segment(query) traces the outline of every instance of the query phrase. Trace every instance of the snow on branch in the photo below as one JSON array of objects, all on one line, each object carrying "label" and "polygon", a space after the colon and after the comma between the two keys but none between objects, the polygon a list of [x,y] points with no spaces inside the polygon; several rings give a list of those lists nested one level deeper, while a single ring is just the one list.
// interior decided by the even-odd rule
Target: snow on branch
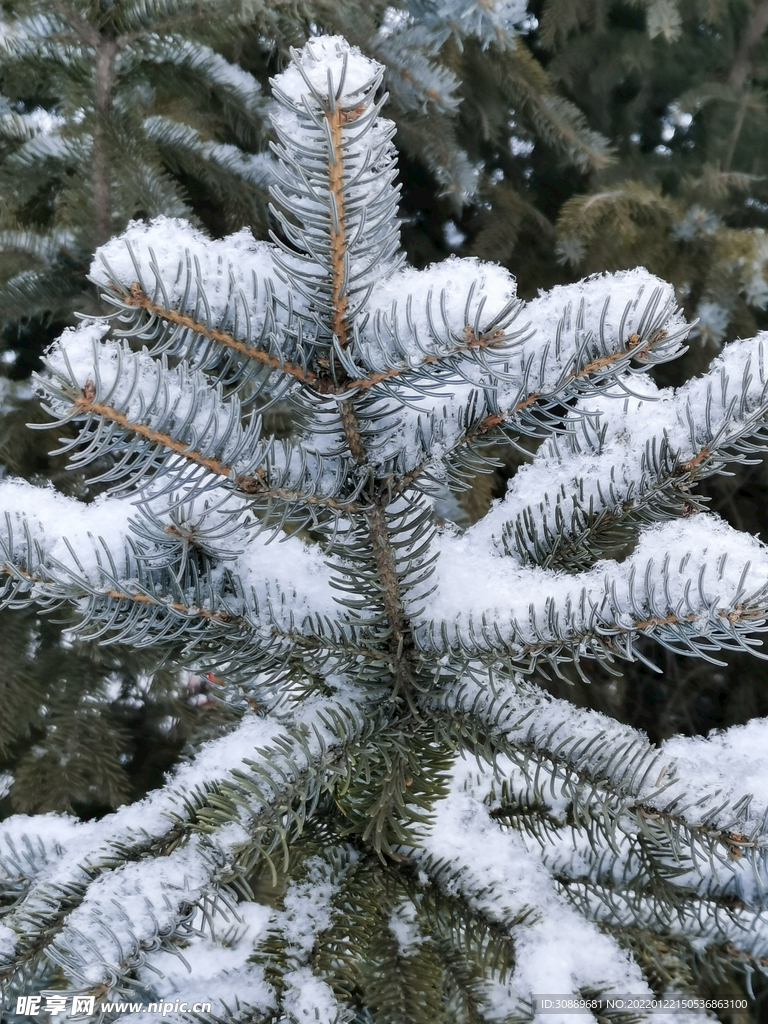
[{"label": "snow on branch", "polygon": [[[194,522],[177,522],[154,509],[147,522],[171,537],[157,538],[129,500],[100,498],[90,506],[22,482],[6,481],[0,487],[6,519],[0,523],[0,554],[3,560],[1,581],[3,603],[19,606],[35,601],[47,604],[75,601],[81,614],[80,633],[147,645],[184,635],[190,652],[198,647],[205,651],[216,641],[219,651],[211,660],[219,665],[248,650],[254,664],[282,663],[292,633],[315,632],[313,623],[331,615],[338,620],[330,572],[318,550],[293,537],[278,547],[250,531],[230,525],[226,541],[243,543],[235,573],[230,565],[234,554],[218,530],[207,536],[210,575],[202,577],[192,561],[184,575],[178,570],[187,531],[194,542]],[[206,542],[205,522],[217,512],[201,502],[197,508],[198,530]],[[309,646],[323,649],[322,638],[331,634],[320,625],[321,637]],[[332,647],[339,643],[344,634],[343,629],[332,632]],[[232,511],[223,514],[224,524],[232,521]],[[186,506],[187,514],[194,514],[195,504]]]},{"label": "snow on branch", "polygon": [[[408,852],[433,883],[451,893],[461,894],[477,911],[504,926],[513,939],[515,969],[506,1006],[517,1004],[518,1012],[524,1013],[531,993],[557,992],[578,995],[581,989],[650,992],[638,968],[629,962],[618,943],[581,916],[558,891],[550,873],[520,836],[503,832],[478,794],[477,768],[470,762],[458,762],[454,770],[449,795],[434,806],[434,822],[424,830],[423,848]],[[489,788],[492,772],[484,780]]]},{"label": "snow on branch", "polygon": [[273,80],[273,92],[280,105],[272,119],[280,141],[275,150],[281,168],[273,195],[280,208],[274,211],[289,244],[273,236],[281,251],[276,258],[291,286],[317,309],[328,341],[334,336],[342,349],[347,346],[350,321],[359,311],[378,277],[399,267],[399,230],[395,216],[398,191],[394,186],[396,167],[391,139],[395,125],[377,116],[384,99],[374,100],[384,69],[337,36],[311,40],[283,73]]},{"label": "snow on branch", "polygon": [[107,290],[103,297],[119,308],[119,322],[128,325],[118,332],[150,343],[152,353],[186,357],[193,368],[216,369],[224,383],[245,386],[255,374],[279,369],[291,379],[303,380],[307,370],[303,345],[310,341],[313,334],[307,311],[304,320],[295,321],[295,296],[276,296],[273,280],[277,269],[270,244],[255,241],[246,229],[217,243],[183,222],[159,217],[150,224],[131,225],[124,234],[99,249],[91,269],[91,280]]},{"label": "snow on branch", "polygon": [[[312,332],[312,318],[299,290],[282,301],[272,279],[276,271],[274,248],[251,240],[245,231],[220,242],[209,242],[187,226],[161,218],[149,226],[138,225],[100,249],[91,271],[94,282],[112,289],[112,299],[132,326],[124,332],[153,342],[153,351],[188,356],[194,366],[213,367],[221,358],[220,345],[261,365],[250,370],[277,369],[321,392],[346,393],[394,384],[410,370],[456,375],[485,383],[495,396],[477,430],[486,431],[507,420],[531,418],[537,403],[551,404],[574,392],[590,391],[625,368],[642,373],[652,364],[676,357],[688,328],[678,312],[670,288],[644,271],[626,272],[556,289],[522,307],[515,299],[515,284],[506,271],[471,260],[451,260],[425,271],[379,271],[380,280],[351,322],[355,340],[345,338],[347,377],[336,388],[321,380],[305,359],[321,342]],[[346,358],[336,347],[336,359]]]},{"label": "snow on branch", "polygon": [[[604,743],[627,738],[641,749],[645,738],[594,713],[569,711],[582,718],[580,734],[564,742],[562,729],[552,729],[552,736],[537,735],[536,697],[522,686],[521,721],[527,725],[527,743],[537,745],[538,756],[522,761],[520,740],[513,741],[509,760],[499,752],[494,766],[456,763],[449,797],[436,805],[434,822],[425,832],[423,848],[409,852],[434,883],[478,905],[479,911],[504,921],[515,943],[516,969],[511,988],[521,1004],[530,992],[591,990],[618,992],[623,987],[644,992],[644,985],[610,936],[664,927],[666,935],[678,942],[721,951],[735,959],[757,960],[767,941],[761,913],[765,902],[765,845],[748,847],[745,839],[697,822],[693,813],[654,810],[659,803],[672,806],[692,777],[677,774],[678,764],[667,762],[664,786],[646,776],[638,787],[645,795],[616,801],[610,784],[595,769]],[[538,708],[547,719],[546,703],[538,697]],[[521,780],[513,790],[507,778]],[[484,702],[478,693],[474,707]]]},{"label": "snow on branch", "polygon": [[[51,943],[46,953],[82,985],[126,992],[132,989],[131,975],[153,951],[169,950],[191,927],[196,907],[213,898],[206,911],[215,914],[217,893],[226,897],[225,883],[285,846],[286,832],[298,828],[324,788],[345,770],[345,750],[374,724],[360,716],[353,693],[345,692],[343,700],[320,700],[307,705],[288,723],[249,717],[230,735],[205,747],[196,763],[180,771],[168,788],[97,822],[86,822],[67,832],[56,829],[57,818],[13,820],[0,828],[0,842],[13,851],[19,843],[42,847],[46,859],[36,862],[36,876],[8,879],[18,889],[22,881],[28,890],[3,921],[0,950],[0,981],[6,979]],[[244,785],[250,795],[244,802],[241,793]]]},{"label": "snow on branch", "polygon": [[[768,384],[765,373],[765,335],[732,344],[715,361],[708,373],[676,390],[658,390],[650,379],[626,381],[580,400],[563,434],[549,438],[538,450],[531,464],[520,468],[503,499],[471,533],[494,538],[493,545],[521,562],[577,569],[590,565],[603,546],[627,540],[627,527],[695,512],[700,507],[691,486],[699,479],[723,471],[730,461],[745,461],[763,446],[762,436],[768,427]],[[629,397],[623,387],[631,388],[636,397]]]},{"label": "snow on branch", "polygon": [[[95,465],[121,492],[86,505],[16,481],[0,482],[0,576],[4,604],[75,604],[85,637],[169,648],[221,678],[221,696],[236,710],[260,708],[144,803],[82,826],[24,819],[0,826],[0,889],[14,902],[0,929],[0,981],[57,969],[65,984],[115,996],[136,991],[179,952],[199,964],[234,898],[246,908],[249,962],[234,939],[222,968],[243,991],[243,1003],[230,1010],[221,976],[210,988],[230,1019],[249,1002],[280,1020],[313,1008],[329,1020],[405,1006],[467,1007],[467,1017],[509,1019],[533,991],[644,990],[642,955],[631,958],[633,927],[662,942],[672,928],[693,958],[720,942],[734,960],[762,957],[767,817],[748,789],[765,785],[762,755],[745,778],[764,728],[718,741],[676,741],[661,753],[630,728],[549,697],[518,673],[644,657],[637,638],[647,635],[674,651],[711,659],[721,648],[756,652],[768,617],[768,548],[700,509],[692,488],[701,477],[766,447],[763,338],[728,348],[707,376],[674,392],[658,392],[645,371],[680,354],[687,328],[670,287],[642,270],[593,277],[520,304],[508,272],[470,259],[401,271],[391,125],[379,119],[381,67],[335,37],[313,38],[276,80],[275,236],[266,244],[244,232],[215,242],[176,220],[132,225],[98,252],[92,277],[113,303],[112,325],[88,320],[53,347],[40,388],[56,421],[79,428],[65,446],[76,466]],[[435,495],[460,490],[493,461],[492,442],[536,449],[503,501],[465,532],[438,516]],[[515,4],[442,4],[484,42]],[[266,867],[277,907],[257,912],[245,883],[261,884]],[[277,408],[284,417],[276,438],[262,430]],[[456,762],[460,753],[475,755],[477,769]],[[182,991],[173,970],[163,991]]]},{"label": "snow on branch", "polygon": [[763,805],[766,767],[758,746],[764,738],[764,721],[708,738],[677,738],[656,751],[642,734],[601,715],[553,699],[519,677],[513,686],[496,676],[490,688],[479,671],[471,671],[431,708],[455,702],[464,713],[467,745],[479,757],[487,747],[496,751],[492,770],[484,756],[478,763],[477,777],[465,786],[478,800],[484,792],[492,820],[520,832],[529,857],[541,861],[558,889],[583,915],[612,931],[656,930],[660,922],[680,941],[724,950],[737,959],[760,959],[767,938],[762,918],[768,874],[767,808]]},{"label": "snow on branch", "polygon": [[[39,379],[39,388],[59,426],[74,417],[82,421],[81,433],[63,449],[75,451],[71,464],[84,467],[104,454],[116,456],[105,477],[114,481],[126,476],[140,479],[167,454],[174,457],[169,470],[181,465],[187,471],[190,464],[247,488],[260,461],[260,425],[258,420],[243,428],[238,400],[224,400],[219,390],[211,389],[201,372],[188,372],[184,364],[170,370],[165,360],[155,360],[145,353],[133,353],[126,343],[100,342],[108,327],[102,323],[87,323],[76,330],[67,330],[46,360],[51,377]],[[102,430],[94,428],[103,421]]]},{"label": "snow on branch", "polygon": [[417,634],[423,650],[437,653],[492,658],[502,652],[517,667],[533,668],[539,660],[556,666],[559,661],[601,656],[610,660],[615,655],[632,660],[639,655],[633,643],[638,634],[647,633],[679,653],[708,657],[719,648],[749,649],[760,642],[742,635],[764,628],[768,609],[768,549],[758,540],[734,530],[716,516],[702,515],[644,530],[634,551],[624,562],[601,561],[585,572],[568,576],[538,567],[522,567],[489,550],[483,536],[446,534],[439,540],[441,554],[435,570],[436,591],[430,599],[430,617],[421,619]]},{"label": "snow on branch", "polygon": [[164,357],[156,361],[147,352],[133,353],[126,343],[99,342],[107,329],[106,324],[86,322],[76,330],[67,330],[46,359],[49,375],[38,379],[38,387],[57,426],[74,419],[81,431],[59,451],[71,453],[70,464],[78,469],[110,455],[109,468],[96,479],[113,482],[123,491],[155,470],[151,487],[154,498],[183,487],[187,499],[227,484],[230,491],[253,496],[251,505],[277,502],[306,506],[342,507],[354,499],[354,492],[346,500],[338,494],[338,482],[348,475],[344,460],[311,456],[304,450],[262,435],[260,418],[253,415],[244,422],[238,396],[222,397],[221,386],[213,388],[200,370],[189,370],[183,362],[170,369]]},{"label": "snow on branch", "polygon": [[[676,738],[658,749],[640,732],[600,714],[555,699],[519,676],[513,682],[472,667],[437,699],[424,700],[433,709],[455,706],[465,716],[468,745],[481,753],[486,742],[496,749],[498,774],[517,771],[530,790],[528,800],[553,806],[563,826],[567,820],[576,830],[602,829],[600,841],[588,838],[596,857],[612,848],[623,877],[632,878],[633,838],[640,834],[652,842],[660,865],[671,857],[690,861],[685,874],[674,883],[685,897],[693,883],[705,894],[737,896],[755,911],[763,906],[768,875],[768,816],[764,801],[766,759],[750,757],[766,730],[762,721],[706,739]],[[549,846],[554,839],[546,823],[541,833]],[[575,832],[563,845],[576,841]]]},{"label": "snow on branch", "polygon": [[[369,457],[401,478],[396,491],[413,486],[429,491],[444,480],[460,487],[464,469],[482,466],[482,449],[487,443],[525,434],[541,437],[563,429],[562,405],[578,396],[603,395],[608,380],[632,395],[634,376],[678,354],[688,326],[678,312],[671,289],[642,270],[593,278],[574,286],[560,287],[522,307],[514,303],[514,283],[505,271],[467,261],[450,260],[425,272],[407,271],[383,283],[370,301],[382,301],[369,322],[364,316],[360,347],[357,332],[351,355],[364,352],[369,377],[349,380],[345,386],[364,391],[359,414],[367,432],[377,436]],[[465,284],[468,269],[478,272],[474,283]],[[404,302],[396,297],[407,283],[409,294]],[[588,405],[581,415],[590,417]]]},{"label": "snow on branch", "polygon": [[[410,268],[384,279],[371,293],[355,353],[375,372],[425,365],[454,352],[480,362],[501,384],[500,404],[508,404],[512,388],[515,394],[525,381],[525,397],[556,394],[568,385],[578,388],[616,372],[617,364],[635,362],[634,372],[644,372],[650,363],[675,358],[687,328],[677,309],[672,288],[643,270],[594,277],[573,286],[560,286],[526,304],[516,300],[516,283],[507,270],[472,259],[450,259],[421,271]],[[507,334],[507,327],[514,323],[514,330]]]}]

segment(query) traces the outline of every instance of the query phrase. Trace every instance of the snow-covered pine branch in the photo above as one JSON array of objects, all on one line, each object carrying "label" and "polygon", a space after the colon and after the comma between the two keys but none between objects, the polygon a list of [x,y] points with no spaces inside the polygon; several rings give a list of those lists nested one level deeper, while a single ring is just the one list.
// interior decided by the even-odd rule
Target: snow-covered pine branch
[{"label": "snow-covered pine branch", "polygon": [[[680,354],[687,329],[669,287],[643,270],[595,277],[521,303],[510,275],[498,266],[455,258],[422,271],[405,267],[399,250],[392,126],[379,116],[382,69],[338,37],[313,38],[276,80],[275,239],[256,243],[246,231],[214,243],[178,220],[133,225],[98,251],[91,275],[115,309],[107,321],[85,320],[53,345],[37,388],[56,425],[77,428],[64,447],[76,467],[93,466],[113,492],[88,505],[13,480],[0,484],[3,599],[7,604],[75,605],[84,635],[161,648],[180,643],[199,672],[213,672],[240,725],[198,754],[158,793],[95,823],[11,818],[0,831],[0,895],[10,903],[0,934],[0,977],[11,999],[43,983],[105,1002],[141,993],[172,999],[185,992],[175,953],[201,974],[219,1017],[299,1020],[310,1007],[324,1020],[509,1020],[539,990],[706,993],[712,957],[735,975],[767,964],[765,759],[746,784],[742,769],[765,731],[734,732],[704,750],[682,739],[661,753],[630,728],[548,696],[520,672],[637,658],[641,635],[693,656],[757,647],[768,616],[768,550],[699,507],[697,480],[763,448],[768,404],[761,337],[728,348],[706,376],[675,391],[657,390],[646,371]],[[534,451],[503,500],[465,532],[437,515],[437,503],[490,463],[490,442]],[[292,411],[291,425],[276,436],[267,427],[275,403]]]},{"label": "snow-covered pine branch", "polygon": [[[690,513],[702,507],[691,485],[707,476],[726,471],[730,461],[749,461],[748,456],[762,449],[760,435],[766,427],[765,335],[733,344],[715,360],[709,373],[676,390],[659,391],[651,380],[621,379],[613,396],[594,394],[576,404],[564,435],[554,436],[539,448],[533,461],[516,475],[506,496],[479,529],[487,536],[495,530],[496,540],[513,557],[536,563],[573,569],[590,564],[603,551],[620,548],[641,524]],[[623,415],[616,412],[616,397],[624,403]],[[606,418],[600,412],[606,402]]]}]

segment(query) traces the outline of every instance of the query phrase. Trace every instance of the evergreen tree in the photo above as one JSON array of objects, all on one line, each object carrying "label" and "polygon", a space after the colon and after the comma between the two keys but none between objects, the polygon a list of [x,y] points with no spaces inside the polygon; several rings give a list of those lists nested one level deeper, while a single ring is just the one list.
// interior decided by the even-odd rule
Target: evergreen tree
[{"label": "evergreen tree", "polygon": [[[558,99],[519,38],[526,29],[526,6],[519,2],[474,3],[412,2],[395,11],[384,2],[283,5],[209,0],[197,3],[67,3],[56,0],[4,4],[0,35],[0,211],[0,315],[6,372],[21,381],[36,365],[43,347],[79,312],[104,312],[96,289],[85,290],[85,272],[94,247],[136,216],[181,215],[216,235],[246,223],[258,237],[266,237],[270,221],[263,187],[269,175],[267,105],[259,86],[290,57],[290,49],[323,27],[352,34],[365,51],[388,59],[389,110],[398,122],[400,143],[410,155],[409,173],[403,175],[405,240],[411,257],[421,264],[450,246],[446,231],[474,214],[492,231],[485,248],[496,257],[504,255],[498,225],[509,249],[521,226],[544,224],[526,198],[522,164],[503,180],[494,153],[507,151],[509,111],[514,105],[525,132],[547,138],[560,159],[589,167],[605,159],[601,139],[583,128],[576,109]],[[145,652],[140,664],[141,696],[137,698],[137,660],[126,650],[106,661],[95,646],[57,636],[54,622],[26,609],[1,615],[0,629],[20,652],[39,649],[43,637],[52,657],[21,660],[0,685],[0,695],[13,721],[27,694],[38,694],[37,706],[21,717],[35,723],[2,746],[0,767],[16,780],[8,795],[14,809],[77,808],[84,814],[115,804],[123,794],[138,796],[148,777],[144,765],[165,750],[164,763],[177,754],[181,739],[208,729],[215,716],[209,704],[196,716],[178,674],[162,673],[148,689],[153,654]],[[68,793],[64,774],[55,800],[43,783],[50,763],[72,744],[84,700],[123,767],[120,786],[103,789],[98,760],[84,757],[77,768],[93,772]],[[8,471],[38,482],[53,469],[40,445],[31,444],[24,423],[39,418],[31,402],[7,397],[12,406],[0,419],[3,439],[0,455]],[[99,489],[80,475],[65,483],[56,471],[56,483],[86,501]],[[483,509],[497,480],[489,477],[489,485],[467,491],[467,510]],[[84,800],[84,792],[101,793],[100,800]],[[149,735],[155,737],[155,756],[147,749]]]},{"label": "evergreen tree", "polygon": [[[420,1022],[532,1019],[532,993],[735,996],[768,962],[763,906],[766,892],[765,724],[759,721],[708,740],[676,738],[660,751],[629,727],[545,694],[529,675],[643,656],[642,636],[683,654],[709,658],[722,649],[754,649],[768,617],[768,550],[699,506],[695,485],[763,448],[768,400],[763,337],[727,346],[706,374],[676,390],[657,388],[647,371],[680,355],[687,330],[672,289],[643,269],[594,277],[520,303],[508,271],[473,259],[451,259],[422,271],[405,266],[399,251],[392,124],[379,117],[382,68],[337,37],[312,40],[274,83],[278,171],[272,190],[283,239],[258,243],[245,231],[216,242],[177,220],[135,226],[99,249],[91,274],[115,305],[113,323],[88,318],[54,347],[39,387],[57,427],[73,423],[79,434],[66,445],[77,469],[97,463],[116,492],[86,504],[16,479],[0,484],[5,601],[77,606],[81,634],[159,649],[181,642],[197,669],[214,673],[237,724],[201,749],[165,787],[93,823],[60,816],[12,817],[2,824],[0,974],[12,1008],[39,990],[90,1000],[108,1019],[144,1016],[138,1004],[162,1000],[164,1020]],[[499,443],[536,448],[503,500],[465,531],[447,521],[453,499]],[[271,402],[295,409],[293,434],[277,439],[262,429]]]},{"label": "evergreen tree", "polygon": [[217,223],[230,230],[244,222],[263,232],[269,160],[255,151],[264,146],[265,105],[258,81],[223,57],[214,47],[235,34],[249,5],[227,0],[196,3],[71,3],[67,0],[29,0],[7,6],[0,28],[0,324],[4,325],[7,346],[22,360],[16,376],[26,376],[40,349],[39,334],[45,339],[45,316],[68,322],[73,308],[98,310],[83,292],[83,278],[94,249],[136,217],[169,214],[199,222],[214,205]]},{"label": "evergreen tree", "polygon": [[722,342],[765,326],[768,286],[766,155],[768,121],[763,94],[766,77],[768,9],[764,3],[699,0],[644,0],[638,3],[546,0],[539,7],[538,37],[549,73],[584,112],[591,126],[608,136],[614,148],[615,161],[592,174],[589,181],[563,205],[558,222],[560,254],[579,274],[642,264],[672,282],[689,315],[699,320],[693,334],[710,344],[710,353]]},{"label": "evergreen tree", "polygon": [[[75,309],[99,312],[96,296],[83,294],[83,277],[94,248],[136,217],[181,216],[220,235],[246,223],[258,237],[268,237],[266,189],[270,174],[268,122],[261,85],[290,58],[290,50],[318,31],[343,32],[370,55],[388,61],[389,113],[397,122],[400,144],[413,163],[405,179],[406,240],[411,257],[422,263],[441,254],[449,243],[444,233],[462,236],[453,220],[477,218],[478,246],[499,259],[526,227],[531,241],[547,226],[528,197],[522,160],[509,159],[510,113],[515,109],[515,137],[542,139],[559,163],[592,170],[606,161],[605,141],[587,128],[579,111],[557,93],[520,38],[527,27],[526,4],[520,0],[405,0],[397,9],[382,0],[363,5],[354,0],[278,5],[247,0],[174,0],[71,3],[66,0],[27,0],[7,5],[0,27],[0,323],[5,329],[5,344],[19,362],[15,372],[20,379],[28,374],[46,340],[51,340]],[[47,330],[45,316],[57,319]]]}]

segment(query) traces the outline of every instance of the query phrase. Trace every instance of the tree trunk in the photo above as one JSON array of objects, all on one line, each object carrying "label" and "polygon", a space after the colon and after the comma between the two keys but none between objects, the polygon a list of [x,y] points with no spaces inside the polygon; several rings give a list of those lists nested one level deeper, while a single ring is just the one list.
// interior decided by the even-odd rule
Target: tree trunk
[{"label": "tree trunk", "polygon": [[111,180],[108,137],[108,120],[111,108],[115,58],[117,51],[117,41],[112,37],[101,35],[95,50],[94,101],[94,120],[92,158],[92,172],[94,215],[94,245],[98,246],[106,242],[112,235]]}]

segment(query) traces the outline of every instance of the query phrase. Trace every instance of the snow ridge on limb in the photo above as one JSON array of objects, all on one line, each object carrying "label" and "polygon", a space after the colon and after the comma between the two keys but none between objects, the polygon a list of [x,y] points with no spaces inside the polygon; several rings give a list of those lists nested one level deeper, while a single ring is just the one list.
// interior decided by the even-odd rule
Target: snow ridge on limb
[{"label": "snow ridge on limb", "polygon": [[[317,332],[300,298],[290,294],[284,302],[275,290],[274,277],[277,269],[271,244],[255,241],[247,229],[215,243],[184,222],[160,216],[149,224],[137,223],[98,250],[89,275],[97,286],[106,289],[101,296],[117,308],[117,334],[142,340],[153,353],[185,358],[191,367],[213,372],[229,389],[257,393],[283,388],[307,373],[305,347]],[[284,371],[273,381],[273,370]]]},{"label": "snow ridge on limb", "polygon": [[[6,945],[0,957],[0,983],[6,984],[22,964],[28,969],[44,952],[88,986],[105,983],[111,990],[131,991],[131,975],[152,950],[174,951],[165,939],[190,926],[196,906],[203,906],[215,917],[218,897],[227,905],[227,885],[258,863],[287,855],[287,837],[298,831],[323,791],[350,771],[346,753],[375,723],[363,718],[353,692],[346,691],[342,699],[314,700],[286,721],[247,717],[233,733],[204,747],[199,762],[182,769],[166,789],[97,822],[85,822],[72,829],[65,846],[50,841],[58,834],[50,817],[41,830],[27,820],[11,822],[0,829],[0,838],[11,851],[21,841],[44,848],[46,857],[32,878],[9,875],[6,883],[25,892],[4,920]],[[81,943],[81,935],[99,933],[98,942]],[[243,802],[244,785],[250,796]]]},{"label": "snow ridge on limb", "polygon": [[[101,497],[90,506],[20,481],[7,480],[0,487],[5,516],[0,522],[0,599],[4,605],[19,606],[33,600],[48,605],[77,602],[82,617],[77,632],[90,637],[112,636],[138,645],[171,641],[184,634],[187,652],[211,650],[210,667],[218,668],[250,652],[250,667],[279,665],[293,642],[288,640],[295,631],[297,641],[312,619],[339,618],[329,569],[320,552],[297,538],[288,538],[280,548],[270,545],[268,538],[242,524],[242,509],[220,510],[201,501],[182,506],[186,516],[182,522],[155,506],[144,512],[126,499]],[[198,551],[205,547],[205,564],[187,558],[190,539]],[[294,549],[303,569],[298,574],[288,553]],[[344,632],[326,635],[329,643],[339,643]]]},{"label": "snow ridge on limb", "polygon": [[465,358],[464,372],[470,372],[472,362],[479,362],[501,386],[501,404],[507,404],[525,382],[528,395],[551,395],[566,387],[587,388],[588,382],[616,372],[615,363],[634,361],[631,371],[642,374],[653,363],[676,358],[687,330],[670,286],[642,269],[595,276],[573,286],[560,286],[526,304],[516,298],[515,279],[503,268],[474,259],[451,258],[420,271],[408,267],[384,278],[373,288],[353,348],[363,363],[376,373],[399,373],[408,367],[427,371],[443,357],[443,372],[453,366],[448,357]]},{"label": "snow ridge on limb", "polygon": [[[509,990],[502,1004],[508,1013],[513,1005],[521,1015],[530,1010],[530,993],[557,992],[577,996],[583,990],[651,992],[637,967],[620,954],[618,945],[572,907],[537,854],[534,845],[502,828],[482,795],[491,791],[494,775],[492,770],[479,771],[475,763],[459,761],[455,767],[448,796],[436,805],[434,821],[424,832],[422,848],[408,852],[425,875],[440,889],[463,898],[481,915],[499,923],[510,936],[514,949],[515,971],[506,982]],[[547,1021],[546,1015],[534,1019]]]},{"label": "snow ridge on limb", "polygon": [[[246,231],[211,244],[187,227],[161,219],[149,227],[137,226],[100,249],[91,271],[94,282],[111,290],[105,296],[121,308],[121,318],[130,325],[123,331],[150,343],[152,352],[188,356],[193,366],[215,370],[223,378],[250,362],[246,377],[277,370],[277,378],[260,384],[266,388],[302,383],[319,392],[344,394],[367,389],[386,392],[413,381],[413,371],[457,383],[467,379],[484,388],[486,404],[477,410],[473,433],[482,434],[509,421],[515,428],[532,430],[549,407],[574,393],[591,392],[624,368],[636,374],[679,355],[687,329],[678,311],[670,287],[642,270],[599,276],[575,286],[562,286],[524,306],[515,299],[515,284],[506,271],[474,260],[451,260],[422,272],[376,264],[376,284],[368,284],[369,271],[362,274],[365,298],[335,325],[320,327],[308,308],[315,294],[305,286],[282,300],[273,280],[282,257],[275,246],[251,241]],[[307,356],[324,350],[337,368],[337,383],[322,380],[308,363]],[[344,345],[325,339],[317,331],[340,330],[344,320]],[[350,269],[343,272],[353,278],[357,262],[347,253]],[[296,256],[282,271],[296,273]],[[221,369],[222,347],[230,358]],[[472,271],[476,283],[462,283]],[[438,388],[435,405],[444,403]]]},{"label": "snow ridge on limb", "polygon": [[279,106],[272,119],[280,141],[275,149],[281,168],[273,196],[283,209],[291,210],[291,218],[273,209],[291,248],[273,236],[280,253],[275,257],[289,283],[318,311],[330,358],[339,360],[345,370],[342,351],[347,346],[350,323],[366,301],[376,279],[402,264],[395,213],[399,189],[394,186],[396,171],[395,151],[391,141],[396,126],[378,116],[385,98],[374,99],[385,69],[338,36],[311,40],[272,84]]},{"label": "snow ridge on limb", "polygon": [[[360,397],[358,416],[368,435],[376,437],[369,457],[398,480],[397,492],[412,487],[431,493],[445,482],[462,490],[468,477],[495,464],[483,454],[491,444],[513,441],[523,435],[546,437],[563,429],[562,404],[584,395],[602,395],[607,380],[621,379],[621,374],[644,374],[649,366],[678,356],[687,327],[677,308],[671,288],[643,271],[596,277],[575,286],[556,288],[548,295],[521,307],[514,299],[514,283],[505,270],[477,264],[475,281],[467,285],[464,278],[474,261],[449,260],[424,272],[405,271],[384,282],[370,300],[390,303],[373,309],[370,322],[363,317],[363,353],[372,373],[347,383],[356,388],[373,381]],[[410,293],[404,301],[397,299],[406,284]],[[635,390],[628,378],[626,394]],[[390,369],[381,369],[391,359]]]},{"label": "snow ridge on limb", "polygon": [[[752,790],[761,791],[765,769],[760,762],[746,782],[727,771],[744,738],[741,726],[707,740],[678,738],[657,749],[641,732],[593,711],[580,709],[550,696],[520,675],[511,680],[499,674],[490,675],[475,664],[437,699],[425,699],[425,705],[440,709],[453,704],[467,716],[468,729],[477,728],[472,744],[504,737],[504,756],[525,772],[541,796],[551,784],[577,802],[584,804],[583,824],[588,824],[603,805],[617,821],[626,813],[637,818],[663,816],[695,834],[700,842],[719,844],[719,859],[739,861],[730,857],[732,846],[740,844],[746,854],[755,849],[764,874],[768,837],[765,809],[754,801]],[[697,778],[693,751],[703,747],[701,751],[709,763],[706,781]],[[549,764],[540,784],[534,780],[538,756]],[[637,820],[619,826],[629,833],[638,828]],[[755,735],[762,735],[764,723],[754,725]],[[759,883],[753,892],[764,899]],[[718,786],[711,785],[717,774]]]},{"label": "snow ridge on limb", "polygon": [[430,600],[430,617],[421,619],[417,635],[423,650],[493,660],[502,652],[513,667],[532,670],[540,660],[557,668],[558,662],[590,657],[634,659],[640,655],[633,643],[638,634],[647,634],[680,653],[709,657],[719,648],[748,649],[760,644],[748,634],[763,627],[768,611],[768,549],[758,540],[736,531],[716,517],[709,514],[645,529],[633,553],[622,563],[606,560],[581,573],[566,576],[540,567],[522,567],[490,550],[482,537],[445,534],[440,541],[441,555],[434,572],[435,592]]},{"label": "snow ridge on limb", "polygon": [[[513,684],[495,675],[492,686],[477,666],[438,700],[424,704],[436,711],[455,700],[463,712],[466,743],[478,757],[477,780],[466,787],[476,800],[484,796],[494,822],[521,831],[530,856],[541,860],[556,883],[556,889],[584,915],[611,930],[650,928],[661,919],[680,942],[695,940],[714,951],[725,947],[746,960],[762,957],[768,935],[763,918],[768,878],[768,808],[764,807],[765,765],[749,756],[756,742],[764,738],[765,722],[737,728],[706,740],[677,738],[658,751],[643,734],[595,712],[580,710],[546,695],[519,676]],[[733,772],[734,759],[743,762],[747,775],[739,779]],[[491,749],[497,750],[493,771],[486,764]],[[704,778],[699,772],[697,758],[704,758]]]},{"label": "snow ridge on limb", "polygon": [[702,507],[692,488],[697,481],[724,471],[730,462],[745,462],[763,447],[763,438],[768,425],[768,382],[765,370],[765,334],[732,344],[714,362],[708,373],[676,390],[658,391],[650,379],[625,383],[635,393],[631,398],[619,385],[587,397],[576,406],[563,434],[549,439],[539,449],[531,464],[518,470],[505,497],[471,532],[494,537],[495,546],[520,562],[570,569],[586,568],[604,550],[627,542],[640,524],[692,514]]},{"label": "snow ridge on limb", "polygon": [[[553,707],[549,716],[539,694],[521,684],[521,725],[530,759],[522,760],[520,736],[511,741],[509,757],[499,753],[493,768],[484,761],[456,763],[449,795],[436,805],[434,821],[424,830],[423,845],[408,852],[434,884],[476,905],[479,913],[503,922],[515,945],[516,970],[508,983],[521,1008],[531,992],[645,992],[647,984],[634,964],[617,954],[614,937],[624,929],[654,929],[662,919],[672,941],[695,941],[710,951],[728,948],[733,956],[758,959],[765,946],[765,833],[751,839],[718,829],[707,813],[711,806],[681,807],[681,795],[692,778],[675,763],[643,751],[644,737],[590,712],[584,712],[580,740],[569,747],[551,723],[562,718]],[[612,783],[599,769],[602,743],[627,740],[621,751],[633,761],[635,795],[616,801]],[[489,726],[491,736],[516,701],[500,693]],[[482,691],[476,691],[470,717],[484,718]],[[668,770],[664,785],[647,772],[660,764]],[[538,716],[528,696],[544,714],[543,730],[537,728]]]},{"label": "snow ridge on limb", "polygon": [[[152,498],[183,489],[187,501],[216,489],[252,496],[247,503],[252,507],[276,504],[292,507],[318,506],[343,507],[347,502],[338,496],[338,483],[349,476],[349,462],[343,458],[313,457],[307,450],[262,434],[262,420],[253,414],[245,420],[237,395],[223,397],[220,383],[212,388],[202,371],[189,369],[183,361],[170,369],[163,354],[159,361],[145,352],[132,352],[126,342],[98,341],[107,329],[105,323],[85,323],[76,330],[67,331],[47,355],[48,376],[38,379],[38,388],[51,415],[57,417],[51,428],[75,420],[81,432],[58,453],[70,453],[70,466],[79,468],[110,455],[109,468],[95,479],[115,483],[115,490],[127,491],[152,473]],[[354,490],[347,500],[355,501]]]}]

